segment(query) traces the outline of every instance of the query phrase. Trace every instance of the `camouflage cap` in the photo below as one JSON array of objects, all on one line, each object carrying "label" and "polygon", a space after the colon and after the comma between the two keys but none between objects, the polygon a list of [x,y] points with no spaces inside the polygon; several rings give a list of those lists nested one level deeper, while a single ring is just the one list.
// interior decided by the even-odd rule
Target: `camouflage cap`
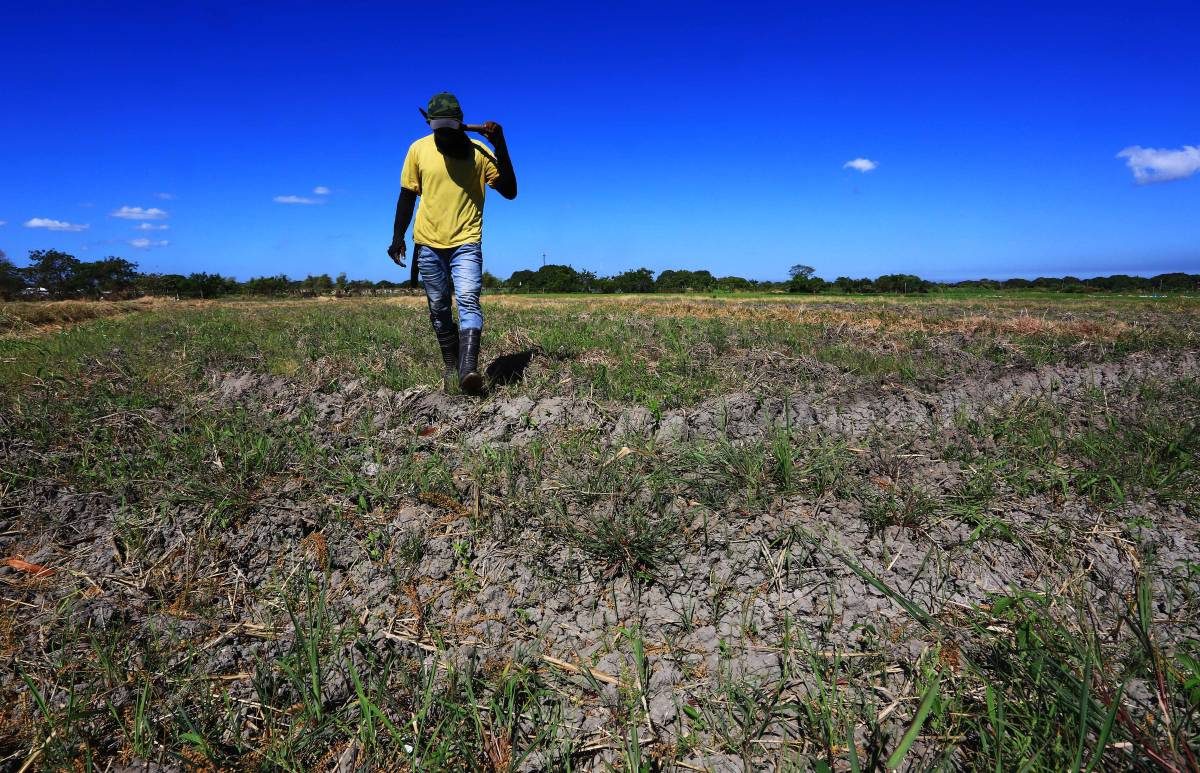
[{"label": "camouflage cap", "polygon": [[458,100],[454,95],[448,92],[442,92],[430,98],[427,109],[428,119],[454,119],[461,122],[463,118],[463,113]]}]

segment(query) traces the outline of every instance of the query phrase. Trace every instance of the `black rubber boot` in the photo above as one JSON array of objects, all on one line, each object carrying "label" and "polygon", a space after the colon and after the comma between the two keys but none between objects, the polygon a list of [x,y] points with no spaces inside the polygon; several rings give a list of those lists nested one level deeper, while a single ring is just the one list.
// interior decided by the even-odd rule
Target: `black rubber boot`
[{"label": "black rubber boot", "polygon": [[443,386],[445,391],[450,392],[454,391],[458,384],[459,350],[459,333],[456,325],[447,330],[436,332],[444,365],[443,378]]},{"label": "black rubber boot", "polygon": [[459,336],[459,351],[458,374],[460,387],[464,393],[476,395],[482,391],[483,379],[478,370],[478,357],[481,331],[477,329],[462,329]]}]

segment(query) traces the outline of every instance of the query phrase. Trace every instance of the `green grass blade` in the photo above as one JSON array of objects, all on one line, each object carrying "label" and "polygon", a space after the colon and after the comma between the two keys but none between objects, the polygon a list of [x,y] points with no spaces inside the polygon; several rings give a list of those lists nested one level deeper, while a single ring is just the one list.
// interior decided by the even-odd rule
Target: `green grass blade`
[{"label": "green grass blade", "polygon": [[877,589],[899,605],[915,619],[930,630],[942,631],[945,627],[928,612],[895,591],[874,574],[860,565],[847,555],[840,553],[836,553],[837,557],[841,560],[857,575],[864,581]]},{"label": "green grass blade", "polygon": [[861,768],[855,743],[854,729],[854,725],[850,724],[847,728],[847,759],[851,773],[861,773]]},{"label": "green grass blade", "polygon": [[939,683],[936,678],[932,678],[927,686],[917,710],[916,714],[897,747],[888,758],[885,764],[887,768],[894,770],[899,768],[919,734],[927,718],[938,695]]},{"label": "green grass blade", "polygon": [[1079,708],[1079,733],[1076,750],[1071,769],[1077,773],[1082,769],[1084,749],[1087,741],[1089,725],[1088,724],[1091,701],[1090,687],[1092,680],[1093,660],[1090,651],[1085,655],[1085,668],[1083,678],[1080,683]]},{"label": "green grass blade", "polygon": [[1126,684],[1122,684],[1118,689],[1112,699],[1112,703],[1107,713],[1096,742],[1092,756],[1086,769],[1087,773],[1091,773],[1102,760],[1107,743],[1114,725],[1116,716],[1121,704]]}]

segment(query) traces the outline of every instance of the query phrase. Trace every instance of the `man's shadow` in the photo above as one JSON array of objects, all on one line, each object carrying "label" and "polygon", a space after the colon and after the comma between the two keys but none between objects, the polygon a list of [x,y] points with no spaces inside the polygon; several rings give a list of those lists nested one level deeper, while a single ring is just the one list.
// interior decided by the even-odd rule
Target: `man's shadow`
[{"label": "man's shadow", "polygon": [[485,374],[489,383],[493,386],[502,386],[517,383],[522,380],[527,369],[540,350],[536,348],[510,354],[502,355],[493,360],[485,369]]}]

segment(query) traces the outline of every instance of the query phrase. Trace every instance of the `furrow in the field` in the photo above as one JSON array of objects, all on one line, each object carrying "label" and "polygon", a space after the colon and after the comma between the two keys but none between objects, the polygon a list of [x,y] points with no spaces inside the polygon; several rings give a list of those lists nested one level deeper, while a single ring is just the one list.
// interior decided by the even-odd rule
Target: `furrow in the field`
[{"label": "furrow in the field", "polygon": [[380,428],[401,418],[412,430],[441,438],[453,435],[472,445],[511,443],[519,445],[554,430],[592,428],[601,436],[615,441],[628,436],[654,437],[662,441],[760,438],[781,429],[818,428],[852,437],[901,428],[942,430],[963,418],[972,418],[1016,402],[1050,398],[1061,402],[1095,389],[1111,391],[1131,383],[1193,379],[1200,373],[1200,353],[1185,352],[1172,355],[1137,353],[1118,361],[1074,367],[1058,365],[967,380],[938,391],[924,392],[897,384],[851,395],[804,392],[783,396],[741,391],[710,399],[695,407],[655,413],[644,407],[598,402],[574,396],[499,396],[481,401],[446,394],[424,386],[398,392],[386,389],[367,390],[357,381],[344,382],[334,391],[320,392],[281,377],[249,373],[214,373],[210,379],[219,400],[256,402],[289,418],[309,408],[319,423],[331,427],[369,412]]}]

